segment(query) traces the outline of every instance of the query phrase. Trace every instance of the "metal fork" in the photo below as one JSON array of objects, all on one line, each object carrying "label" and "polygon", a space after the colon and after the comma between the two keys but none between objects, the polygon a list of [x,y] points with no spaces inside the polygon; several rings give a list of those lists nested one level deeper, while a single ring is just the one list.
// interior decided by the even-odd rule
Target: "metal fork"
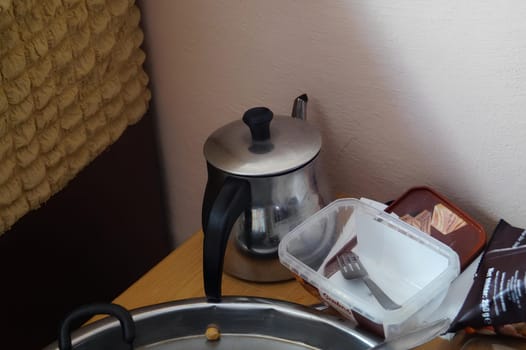
[{"label": "metal fork", "polygon": [[346,252],[337,256],[337,262],[344,278],[349,280],[356,279],[362,279],[373,295],[375,297],[382,307],[388,310],[393,310],[401,307],[391,299],[369,276],[358,256],[352,252]]}]

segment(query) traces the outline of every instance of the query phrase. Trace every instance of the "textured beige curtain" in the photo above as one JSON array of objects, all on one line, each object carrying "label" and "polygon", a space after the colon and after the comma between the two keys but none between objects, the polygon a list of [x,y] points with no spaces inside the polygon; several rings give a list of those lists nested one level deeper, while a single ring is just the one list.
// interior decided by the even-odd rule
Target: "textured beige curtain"
[{"label": "textured beige curtain", "polygon": [[143,39],[143,34],[139,26],[140,12],[131,0],[0,0],[0,234],[6,231],[20,218],[29,211],[36,208],[62,188],[84,167],[108,146],[119,138],[127,126],[138,121],[147,110],[150,94],[147,87],[148,79],[142,67],[145,55],[139,47]]}]

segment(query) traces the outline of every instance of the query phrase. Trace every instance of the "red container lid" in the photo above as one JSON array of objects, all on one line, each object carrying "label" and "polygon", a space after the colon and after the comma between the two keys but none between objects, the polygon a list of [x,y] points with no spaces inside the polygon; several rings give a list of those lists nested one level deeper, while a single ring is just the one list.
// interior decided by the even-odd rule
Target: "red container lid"
[{"label": "red container lid", "polygon": [[482,226],[465,213],[443,196],[439,194],[431,188],[423,186],[424,187],[415,187],[410,189],[386,208],[386,212],[392,212],[396,214],[403,220],[451,247],[459,256],[461,269],[465,269],[483,249],[486,243],[487,236]]}]

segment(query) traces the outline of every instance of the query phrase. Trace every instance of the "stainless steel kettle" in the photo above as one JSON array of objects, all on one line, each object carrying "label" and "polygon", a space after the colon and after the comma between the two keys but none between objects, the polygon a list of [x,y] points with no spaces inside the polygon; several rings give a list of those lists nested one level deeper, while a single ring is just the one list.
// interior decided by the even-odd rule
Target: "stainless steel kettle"
[{"label": "stainless steel kettle", "polygon": [[305,120],[306,114],[307,95],[302,95],[295,99],[292,116],[274,116],[271,110],[265,107],[252,108],[245,112],[242,119],[225,125],[209,136],[204,145],[204,153],[207,163],[208,178],[202,208],[202,225],[204,233],[203,265],[205,292],[209,299],[219,299],[221,295],[221,281],[223,266],[226,273],[248,281],[268,282],[292,279],[291,272],[279,263],[278,256],[278,246],[282,238],[296,226],[328,203],[326,186],[321,186],[316,161],[321,148],[321,134]]}]

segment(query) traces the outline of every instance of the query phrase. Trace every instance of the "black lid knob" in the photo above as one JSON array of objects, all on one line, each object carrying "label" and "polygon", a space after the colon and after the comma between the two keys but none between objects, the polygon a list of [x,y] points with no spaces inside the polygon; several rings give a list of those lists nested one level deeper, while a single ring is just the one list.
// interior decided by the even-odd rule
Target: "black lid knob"
[{"label": "black lid knob", "polygon": [[251,133],[253,141],[264,141],[270,139],[270,123],[273,117],[273,112],[269,109],[265,107],[256,107],[250,109],[245,112],[242,119],[249,126]]}]

